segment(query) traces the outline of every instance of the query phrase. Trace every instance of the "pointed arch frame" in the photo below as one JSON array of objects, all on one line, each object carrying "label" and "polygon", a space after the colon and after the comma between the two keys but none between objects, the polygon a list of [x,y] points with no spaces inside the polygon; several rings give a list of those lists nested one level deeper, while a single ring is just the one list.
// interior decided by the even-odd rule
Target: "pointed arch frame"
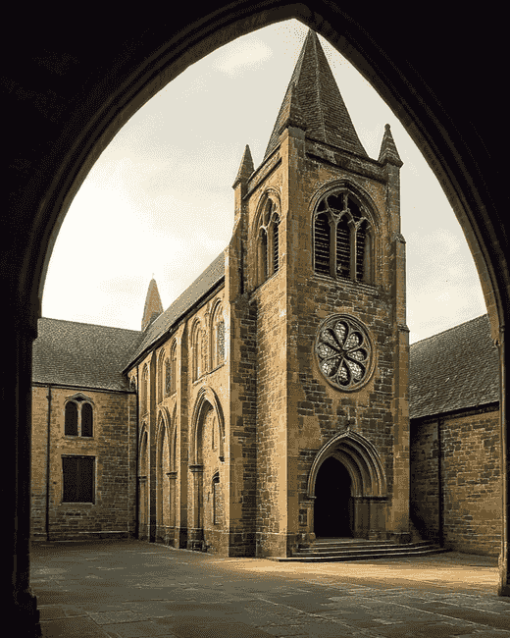
[{"label": "pointed arch frame", "polygon": [[367,438],[356,432],[349,430],[338,434],[325,444],[318,452],[315,458],[310,471],[307,486],[307,498],[315,499],[315,488],[318,471],[327,458],[334,457],[344,464],[351,477],[352,483],[352,496],[382,498],[387,497],[387,482],[385,472],[379,455],[375,447]]},{"label": "pointed arch frame", "polygon": [[217,418],[219,433],[219,457],[221,462],[224,462],[224,445],[225,433],[223,412],[218,398],[215,392],[209,387],[202,387],[198,392],[193,411],[191,421],[190,454],[189,465],[200,465],[199,452],[199,430],[202,426],[203,416],[209,405],[214,411]]},{"label": "pointed arch frame", "polygon": [[[359,206],[363,217],[356,223],[351,217],[347,218],[350,237],[350,253],[349,280],[370,285],[374,284],[380,250],[378,238],[380,234],[378,230],[382,223],[381,213],[370,194],[362,187],[351,179],[341,178],[332,180],[320,187],[311,198],[309,208],[309,225],[312,236],[312,271],[316,274],[320,274],[315,267],[315,248],[316,244],[315,237],[316,219],[319,214],[318,208],[319,204],[325,197],[335,194],[340,191],[352,197]],[[366,219],[366,236],[367,240],[364,250],[364,264],[361,281],[358,277],[356,263],[357,255],[356,244],[358,231],[362,224]],[[337,238],[330,230],[329,239],[331,249],[332,242],[337,242]],[[328,223],[332,229],[328,213]]]}]

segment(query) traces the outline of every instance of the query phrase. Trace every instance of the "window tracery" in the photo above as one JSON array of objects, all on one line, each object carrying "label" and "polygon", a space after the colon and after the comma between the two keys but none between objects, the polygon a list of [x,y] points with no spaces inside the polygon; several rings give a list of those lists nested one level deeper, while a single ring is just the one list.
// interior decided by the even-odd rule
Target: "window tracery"
[{"label": "window tracery", "polygon": [[276,205],[270,198],[265,205],[264,211],[261,217],[258,233],[258,285],[262,284],[271,276],[278,272],[280,263],[279,225],[280,223],[280,218],[278,214]]},{"label": "window tracery", "polygon": [[368,213],[358,202],[352,194],[345,190],[340,192],[329,194],[323,197],[315,211],[313,228],[314,236],[314,268],[315,272],[338,279],[349,279],[355,281],[367,283],[373,283],[373,253],[374,249],[373,234],[373,226]]},{"label": "window tracery", "polygon": [[373,371],[374,365],[373,350],[367,329],[360,321],[348,315],[334,314],[327,318],[320,326],[316,337],[315,350],[320,371],[331,385],[341,390],[348,391],[356,390],[363,386],[369,379]]}]

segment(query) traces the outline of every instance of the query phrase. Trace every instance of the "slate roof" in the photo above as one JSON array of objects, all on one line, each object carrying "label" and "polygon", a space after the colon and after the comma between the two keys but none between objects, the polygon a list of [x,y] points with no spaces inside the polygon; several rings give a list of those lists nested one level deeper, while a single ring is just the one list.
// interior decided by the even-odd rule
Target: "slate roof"
[{"label": "slate roof", "polygon": [[485,405],[499,401],[499,357],[497,347],[492,343],[488,315],[483,315],[477,318],[421,341],[410,345],[410,418],[415,419]]},{"label": "slate roof", "polygon": [[139,356],[151,346],[160,338],[203,297],[216,285],[220,283],[223,279],[225,274],[225,251],[222,251],[219,255],[193,283],[171,304],[169,308],[152,323],[143,334],[141,342],[134,352],[129,362],[126,362],[125,369],[128,367],[128,363],[134,363]]},{"label": "slate roof", "polygon": [[[355,130],[350,117],[316,33],[309,30],[281,106],[264,158],[268,157],[279,144],[280,131],[291,112],[298,113],[305,125],[306,137],[329,144],[354,153],[362,157],[368,157]],[[295,105],[290,105],[291,100]]]},{"label": "slate roof", "polygon": [[143,336],[140,331],[135,331],[47,318],[41,318],[38,322],[38,336],[34,343],[33,354],[33,373],[32,378],[34,383],[50,384],[109,390],[128,390],[127,379],[122,372]]}]

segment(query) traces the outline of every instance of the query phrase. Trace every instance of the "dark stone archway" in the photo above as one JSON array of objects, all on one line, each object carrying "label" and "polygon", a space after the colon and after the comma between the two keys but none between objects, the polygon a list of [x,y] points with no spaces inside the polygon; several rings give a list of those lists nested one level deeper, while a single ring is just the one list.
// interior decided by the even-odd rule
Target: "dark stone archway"
[{"label": "dark stone archway", "polygon": [[[79,28],[67,5],[56,0],[49,13],[45,5],[34,5],[10,4],[5,16],[9,26],[2,40],[6,63],[2,78],[4,121],[8,122],[0,153],[2,217],[0,294],[3,302],[5,343],[0,400],[4,428],[3,449],[10,462],[1,464],[0,480],[4,488],[0,590],[4,604],[4,624],[16,627],[18,637],[33,636],[38,626],[38,613],[29,585],[31,378],[32,343],[35,338],[47,265],[67,209],[95,160],[128,118],[169,81],[210,52],[244,34],[280,20],[296,17],[322,34],[355,65],[392,108],[420,148],[446,192],[465,233],[477,265],[491,321],[492,333],[500,348],[501,374],[501,450],[503,485],[503,530],[499,594],[510,596],[508,552],[509,528],[509,444],[506,421],[506,359],[503,330],[510,317],[509,243],[504,214],[508,207],[508,189],[504,164],[506,108],[501,73],[506,43],[506,23],[496,11],[464,13],[461,22],[455,12],[438,14],[440,3],[420,15],[420,24],[401,26],[409,7],[403,2],[367,6],[348,0],[338,4],[323,0],[294,3],[278,0],[260,2],[211,0],[200,11],[195,4],[179,5],[179,11],[161,10],[161,3],[148,0],[141,11],[110,11],[92,6],[80,15]],[[94,34],[94,46],[90,47],[90,34]]]},{"label": "dark stone archway", "polygon": [[342,463],[333,457],[329,457],[323,463],[318,471],[315,488],[314,531],[317,538],[331,538],[336,537],[349,538],[353,537],[353,505],[351,491],[351,478],[348,471]]}]

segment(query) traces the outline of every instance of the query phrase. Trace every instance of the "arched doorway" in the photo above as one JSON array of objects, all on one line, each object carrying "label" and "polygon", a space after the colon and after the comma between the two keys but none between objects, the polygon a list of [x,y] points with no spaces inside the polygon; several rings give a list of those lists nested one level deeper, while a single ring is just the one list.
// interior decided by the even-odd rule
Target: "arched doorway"
[{"label": "arched doorway", "polygon": [[311,521],[309,531],[314,533],[316,537],[336,537],[377,538],[384,537],[391,530],[387,529],[387,486],[384,468],[376,448],[367,438],[356,432],[349,429],[338,434],[328,441],[318,452],[312,465],[308,479],[307,496],[313,508],[307,519]]},{"label": "arched doorway", "polygon": [[332,537],[353,537],[353,501],[351,492],[352,484],[350,474],[344,465],[334,457],[329,457],[322,464],[317,475],[315,490],[315,507],[314,511],[315,533],[317,538]]}]

